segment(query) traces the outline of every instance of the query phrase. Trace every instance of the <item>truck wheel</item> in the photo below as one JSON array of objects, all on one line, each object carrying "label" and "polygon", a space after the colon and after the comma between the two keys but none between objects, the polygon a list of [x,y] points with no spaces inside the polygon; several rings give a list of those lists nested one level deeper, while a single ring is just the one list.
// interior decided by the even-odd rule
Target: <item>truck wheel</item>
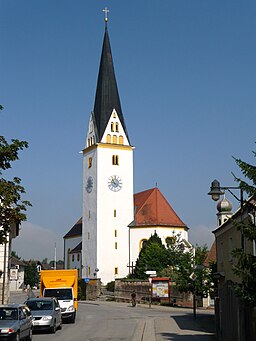
[{"label": "truck wheel", "polygon": [[75,323],[76,315],[76,313],[74,312],[71,319],[71,323]]}]

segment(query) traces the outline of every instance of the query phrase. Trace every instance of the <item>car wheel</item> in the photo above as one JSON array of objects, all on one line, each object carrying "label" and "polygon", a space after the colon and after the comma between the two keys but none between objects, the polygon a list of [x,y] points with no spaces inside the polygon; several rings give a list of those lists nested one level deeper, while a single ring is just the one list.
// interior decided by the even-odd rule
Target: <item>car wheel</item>
[{"label": "car wheel", "polygon": [[29,332],[29,334],[27,338],[28,341],[32,341],[33,336],[32,335],[32,329],[30,329]]},{"label": "car wheel", "polygon": [[59,330],[63,329],[62,328],[62,319],[59,326]]},{"label": "car wheel", "polygon": [[51,333],[55,334],[56,332],[56,321],[55,321],[53,326],[50,331],[51,331]]}]

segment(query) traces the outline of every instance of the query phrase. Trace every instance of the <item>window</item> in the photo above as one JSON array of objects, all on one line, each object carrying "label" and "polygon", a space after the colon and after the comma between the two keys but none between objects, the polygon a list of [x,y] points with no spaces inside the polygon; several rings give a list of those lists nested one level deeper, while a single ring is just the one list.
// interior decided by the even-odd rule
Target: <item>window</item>
[{"label": "window", "polygon": [[117,155],[113,155],[112,158],[112,164],[115,165],[119,165],[119,156]]},{"label": "window", "polygon": [[106,142],[109,143],[111,143],[111,136],[109,133],[106,138]]},{"label": "window", "polygon": [[89,265],[88,270],[88,277],[91,273],[91,269]]},{"label": "window", "polygon": [[89,157],[88,160],[88,168],[91,168],[92,166],[92,157]]},{"label": "window", "polygon": [[90,144],[90,139],[88,138],[87,145],[89,148]]},{"label": "window", "polygon": [[115,242],[115,249],[117,249],[117,242]]},{"label": "window", "polygon": [[114,132],[114,124],[115,123],[111,122],[111,132]]},{"label": "window", "polygon": [[118,267],[115,267],[114,270],[114,274],[117,275],[118,275]]},{"label": "window", "polygon": [[117,230],[114,231],[114,236],[117,237]]},{"label": "window", "polygon": [[116,209],[114,209],[114,217],[116,217],[116,213],[117,215],[116,210]]},{"label": "window", "polygon": [[119,138],[119,144],[124,144],[124,140],[122,135],[120,135]]},{"label": "window", "polygon": [[116,118],[116,113],[114,111],[113,116],[113,118]]},{"label": "window", "polygon": [[118,121],[115,125],[115,131],[118,132],[119,132],[119,126]]},{"label": "window", "polygon": [[77,256],[77,260],[79,263],[80,259],[80,253],[78,253]]},{"label": "window", "polygon": [[90,238],[90,232],[88,232],[88,241]]},{"label": "window", "polygon": [[139,244],[139,249],[141,250],[144,245],[147,241],[147,239],[142,239]]},{"label": "window", "polygon": [[175,241],[175,237],[168,237],[165,239],[167,246],[173,245]]},{"label": "window", "polygon": [[89,220],[91,218],[91,214],[89,209],[88,216]]},{"label": "window", "polygon": [[72,262],[74,262],[75,257],[73,253],[72,256]]},{"label": "window", "polygon": [[117,136],[115,135],[113,135],[113,143],[116,144],[117,144]]}]

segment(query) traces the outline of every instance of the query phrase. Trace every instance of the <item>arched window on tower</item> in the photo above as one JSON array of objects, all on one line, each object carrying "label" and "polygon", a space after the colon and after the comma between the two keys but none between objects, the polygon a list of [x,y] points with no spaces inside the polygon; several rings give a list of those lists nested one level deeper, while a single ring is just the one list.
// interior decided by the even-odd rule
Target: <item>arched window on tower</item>
[{"label": "arched window on tower", "polygon": [[119,137],[119,144],[122,144],[123,146],[124,141],[123,137],[121,134]]},{"label": "arched window on tower", "polygon": [[109,143],[111,143],[111,136],[109,133],[106,138],[106,142]]},{"label": "arched window on tower", "polygon": [[112,155],[112,164],[115,165],[119,165],[119,156],[117,155]]},{"label": "arched window on tower", "polygon": [[88,168],[91,168],[92,166],[92,157],[89,157],[88,160]]},{"label": "arched window on tower", "polygon": [[118,132],[119,132],[119,123],[117,121],[115,124],[115,131]]},{"label": "arched window on tower", "polygon": [[113,144],[117,144],[117,136],[115,135],[113,135]]},{"label": "arched window on tower", "polygon": [[111,132],[114,132],[114,124],[115,123],[111,122]]}]

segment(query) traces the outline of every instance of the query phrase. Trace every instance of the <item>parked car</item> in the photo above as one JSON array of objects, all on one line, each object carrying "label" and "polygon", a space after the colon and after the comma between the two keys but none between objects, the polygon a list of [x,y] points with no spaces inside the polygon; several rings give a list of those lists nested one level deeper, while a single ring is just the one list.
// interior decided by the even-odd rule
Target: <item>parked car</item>
[{"label": "parked car", "polygon": [[62,324],[61,311],[58,300],[55,298],[30,298],[25,302],[32,314],[33,318],[33,330],[48,330],[55,334],[57,328],[62,329]]},{"label": "parked car", "polygon": [[30,311],[26,305],[14,304],[10,304],[6,305],[0,305],[0,339],[8,339],[17,341],[23,339],[32,340],[32,331],[33,327],[32,320],[32,316]]}]

